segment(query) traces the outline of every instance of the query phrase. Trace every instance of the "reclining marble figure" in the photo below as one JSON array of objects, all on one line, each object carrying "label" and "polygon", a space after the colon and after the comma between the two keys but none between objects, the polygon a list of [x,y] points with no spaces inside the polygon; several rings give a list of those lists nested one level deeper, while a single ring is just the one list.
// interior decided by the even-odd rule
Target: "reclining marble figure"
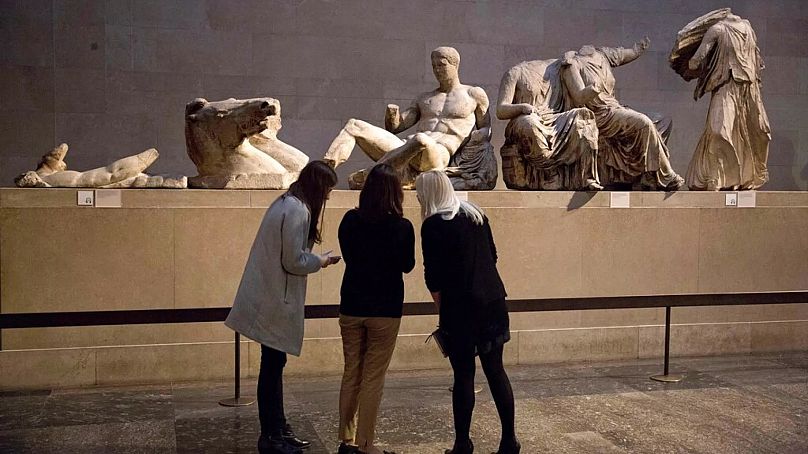
[{"label": "reclining marble figure", "polygon": [[35,171],[26,172],[15,179],[15,184],[19,187],[37,187],[41,188],[52,187],[109,188],[174,188],[179,189],[187,187],[187,178],[183,176],[178,177],[155,175],[147,175],[143,172],[160,157],[158,151],[154,148],[146,150],[138,154],[120,159],[106,166],[81,172],[67,169],[65,159],[69,146],[64,142],[43,156]]},{"label": "reclining marble figure", "polygon": [[210,102],[202,98],[198,98],[186,105],[185,118],[185,130],[187,153],[197,167],[198,175],[189,179],[189,186],[196,188],[259,189],[285,189],[297,179],[300,171],[308,163],[308,156],[299,150],[279,140],[276,135],[281,126],[281,107],[278,100],[271,98],[260,98],[241,100],[231,98],[223,101]]},{"label": "reclining marble figure", "polygon": [[[491,134],[488,98],[483,88],[461,84],[458,75],[460,55],[453,47],[440,47],[431,52],[432,69],[439,85],[435,90],[420,94],[403,113],[396,104],[387,105],[384,129],[357,119],[350,119],[331,144],[323,158],[336,167],[346,161],[357,144],[375,163],[386,163],[397,169],[405,187],[411,187],[418,173],[430,170],[446,170],[457,190],[492,189],[496,183],[497,165],[490,141]],[[351,175],[349,182],[351,188],[357,189],[363,186],[367,170],[362,170]],[[415,126],[416,132],[403,139],[394,135]]]},{"label": "reclining marble figure", "polygon": [[712,93],[705,128],[690,163],[685,179],[690,190],[757,189],[769,180],[767,161],[771,131],[761,94],[761,72],[764,67],[754,32],[749,21],[733,14],[728,7],[710,12],[694,20],[677,33],[677,39],[669,59],[672,68],[687,81],[698,79],[693,99],[698,100],[707,92]]},{"label": "reclining marble figure", "polygon": [[561,77],[562,60],[555,59],[522,62],[508,70],[502,78],[496,110],[497,117],[502,120],[510,120],[505,131],[505,142],[500,151],[502,161],[504,182],[508,188],[522,190],[602,190],[598,177],[597,169],[598,131],[594,114],[585,107],[570,107],[565,97]]},{"label": "reclining marble figure", "polygon": [[602,185],[629,183],[647,189],[678,190],[685,181],[671,167],[666,141],[670,131],[670,121],[662,118],[651,119],[646,115],[621,104],[614,95],[615,81],[612,68],[630,63],[640,57],[651,43],[647,37],[630,48],[594,47],[590,45],[583,46],[580,50],[567,52],[563,59],[562,80],[572,107],[585,107],[593,112],[598,129],[598,174]]}]

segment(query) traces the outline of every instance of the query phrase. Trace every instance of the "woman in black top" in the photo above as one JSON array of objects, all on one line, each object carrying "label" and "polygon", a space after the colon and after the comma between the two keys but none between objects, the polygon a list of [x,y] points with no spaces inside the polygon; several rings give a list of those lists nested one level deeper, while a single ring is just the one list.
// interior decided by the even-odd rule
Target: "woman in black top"
[{"label": "woman in black top", "polygon": [[503,365],[503,346],[510,338],[505,289],[496,268],[497,254],[488,220],[479,208],[457,198],[449,179],[443,171],[431,171],[420,174],[416,181],[417,195],[422,208],[423,222],[421,232],[426,284],[439,310],[440,326],[447,340],[446,347],[454,374],[454,383],[452,399],[456,433],[454,446],[447,454],[472,453],[473,447],[469,433],[475,398],[474,392],[475,356],[479,357],[497,408],[502,428],[502,435],[498,454],[519,453],[520,447],[515,435],[513,392]]},{"label": "woman in black top", "polygon": [[359,207],[346,213],[339,227],[339,241],[346,268],[341,286],[340,323],[345,365],[340,394],[339,454],[354,452],[377,454],[387,453],[374,445],[376,418],[382,395],[385,375],[395,346],[402,314],[404,295],[403,273],[409,273],[415,265],[413,225],[403,217],[402,204],[403,194],[399,178],[391,165],[379,164],[372,169],[360,194]]}]

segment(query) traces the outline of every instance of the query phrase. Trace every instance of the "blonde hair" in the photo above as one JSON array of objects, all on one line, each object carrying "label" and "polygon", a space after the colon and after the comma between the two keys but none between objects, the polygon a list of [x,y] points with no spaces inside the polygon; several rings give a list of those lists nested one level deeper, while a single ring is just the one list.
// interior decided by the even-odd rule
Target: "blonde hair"
[{"label": "blonde hair", "polygon": [[424,220],[439,213],[444,220],[452,220],[461,210],[476,224],[481,225],[483,221],[483,213],[480,208],[466,201],[461,201],[456,195],[451,182],[445,172],[438,170],[432,170],[420,174],[416,179],[416,191],[421,207],[421,215]]}]

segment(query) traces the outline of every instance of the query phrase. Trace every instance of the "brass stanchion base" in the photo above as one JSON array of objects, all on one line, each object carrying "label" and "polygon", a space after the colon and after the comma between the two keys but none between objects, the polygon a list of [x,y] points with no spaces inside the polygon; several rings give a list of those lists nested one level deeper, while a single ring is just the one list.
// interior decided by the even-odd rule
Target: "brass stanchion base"
[{"label": "brass stanchion base", "polygon": [[229,398],[218,401],[220,405],[228,407],[234,407],[247,406],[256,403],[254,399],[242,397],[237,398]]},{"label": "brass stanchion base", "polygon": [[657,375],[650,376],[651,380],[668,383],[675,383],[680,381],[684,379],[686,375],[680,374],[669,374],[665,375],[661,374]]}]

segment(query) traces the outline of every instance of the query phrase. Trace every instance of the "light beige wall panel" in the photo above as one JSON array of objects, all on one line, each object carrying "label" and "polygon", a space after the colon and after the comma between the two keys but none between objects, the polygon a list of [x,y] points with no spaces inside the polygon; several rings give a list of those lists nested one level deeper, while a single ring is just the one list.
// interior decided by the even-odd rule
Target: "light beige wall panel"
[{"label": "light beige wall panel", "polygon": [[161,210],[92,209],[3,209],[0,220],[3,224],[2,235],[2,290],[3,310],[8,312],[166,308],[173,306],[174,282],[173,212]]},{"label": "light beige wall panel", "polygon": [[412,370],[417,369],[440,368],[449,367],[448,359],[443,357],[434,341],[426,342],[428,335],[421,334],[413,335],[405,335],[399,336],[390,366],[394,370]]},{"label": "light beige wall panel", "polygon": [[746,322],[792,320],[808,320],[808,304],[764,304],[762,305],[720,306],[686,307],[672,308],[672,323],[679,324],[715,322]]},{"label": "light beige wall panel", "polygon": [[751,351],[751,325],[747,323],[728,323],[726,324],[715,324],[703,325],[699,324],[674,326],[671,330],[671,354],[678,356],[692,356],[747,353]]},{"label": "light beige wall panel", "polygon": [[808,350],[808,320],[800,321],[769,322],[757,323],[751,323],[751,350],[757,352],[783,351],[792,350]]},{"label": "light beige wall panel", "polygon": [[701,211],[699,251],[699,292],[752,292],[808,289],[808,218],[808,208],[745,208],[741,209],[706,209]]},{"label": "light beige wall panel", "polygon": [[420,316],[406,316],[402,318],[399,334],[430,334],[437,328],[438,322],[438,315],[422,315]]},{"label": "light beige wall panel", "polygon": [[631,207],[652,207],[675,208],[695,208],[712,207],[717,208],[725,206],[725,193],[721,192],[714,192],[681,191],[677,192],[646,192],[632,193]]},{"label": "light beige wall panel", "polygon": [[553,311],[531,312],[512,312],[509,314],[511,330],[524,330],[528,331],[540,329],[553,328],[575,328],[581,326],[581,322],[583,315],[586,311],[569,310],[571,311]]},{"label": "light beige wall panel", "polygon": [[[708,323],[704,324],[672,325],[670,349],[672,356],[705,356],[727,354],[742,354],[750,352],[751,338],[751,328],[749,323]],[[664,351],[664,326],[639,326],[639,357],[644,358],[662,356]]]},{"label": "light beige wall panel", "polygon": [[695,292],[698,276],[698,212],[693,210],[629,209],[594,209],[584,211],[577,224],[585,231],[581,240],[582,286],[580,294],[598,296],[669,294]]},{"label": "light beige wall panel", "polygon": [[220,342],[232,341],[234,333],[221,322],[204,323],[156,324],[72,327],[16,329],[2,329],[3,349],[45,349],[79,347],[134,345],[173,343]]},{"label": "light beige wall panel", "polygon": [[644,308],[640,309],[615,309],[593,310],[584,310],[580,311],[580,327],[626,326],[649,325],[664,323],[665,312],[664,308]]},{"label": "light beige wall panel", "polygon": [[129,189],[122,192],[122,203],[125,208],[220,208],[224,209],[243,208],[249,208],[251,204],[250,192],[235,190],[230,191],[193,189],[191,190],[156,191],[152,189]]},{"label": "light beige wall panel", "polygon": [[248,193],[250,198],[250,206],[254,208],[260,208],[267,209],[271,204],[273,202],[285,192],[280,190],[252,190],[250,191],[243,191],[244,193]]},{"label": "light beige wall panel", "polygon": [[[137,346],[109,347],[95,349],[97,357],[97,384],[102,385],[204,380],[222,379],[233,375],[234,359],[234,347],[232,342],[217,343],[168,344]],[[248,361],[242,361],[242,374],[246,375],[248,368]],[[242,345],[241,357],[246,357],[248,349]]]},{"label": "light beige wall panel", "polygon": [[468,200],[486,209],[491,208],[518,207],[533,208],[562,208],[571,209],[583,207],[609,207],[609,194],[605,192],[582,192],[560,191],[525,191],[495,190],[493,191],[481,191],[468,193]]},{"label": "light beige wall panel", "polygon": [[284,372],[293,375],[332,375],[342,373],[344,363],[343,358],[342,346],[340,338],[318,338],[314,339],[305,339],[300,357],[288,355],[288,361]]},{"label": "light beige wall panel", "polygon": [[541,297],[552,297],[573,296],[581,293],[582,230],[586,228],[582,222],[582,215],[574,211],[570,212],[560,209],[544,209],[540,210],[507,208],[491,208],[485,211],[490,221],[499,259],[497,266],[506,288],[509,298],[514,299]]},{"label": "light beige wall panel", "polygon": [[[50,188],[45,189],[37,188],[15,189],[4,189],[0,193],[0,208],[11,208],[15,207],[24,208],[49,207],[77,207],[77,189],[72,189]],[[87,210],[91,207],[85,207]]]},{"label": "light beige wall panel", "polygon": [[242,209],[176,209],[174,229],[176,254],[174,266],[176,276],[175,295],[175,307],[182,308],[231,306],[240,282],[249,253],[260,224],[263,213],[259,210],[246,208]]},{"label": "light beige wall panel", "polygon": [[27,351],[5,350],[0,352],[0,389],[6,390],[19,389],[43,389],[67,387],[90,386],[96,384],[96,358],[94,350],[86,349],[58,349],[56,350],[39,350]]},{"label": "light beige wall panel", "polygon": [[638,327],[621,327],[619,328],[553,329],[530,331],[520,331],[518,337],[518,354],[520,364],[528,364],[552,362],[623,359],[636,358],[638,354]]},{"label": "light beige wall panel", "polygon": [[330,318],[326,319],[309,319],[305,320],[305,339],[316,338],[321,338],[340,337],[340,330],[339,323],[337,318]]}]

